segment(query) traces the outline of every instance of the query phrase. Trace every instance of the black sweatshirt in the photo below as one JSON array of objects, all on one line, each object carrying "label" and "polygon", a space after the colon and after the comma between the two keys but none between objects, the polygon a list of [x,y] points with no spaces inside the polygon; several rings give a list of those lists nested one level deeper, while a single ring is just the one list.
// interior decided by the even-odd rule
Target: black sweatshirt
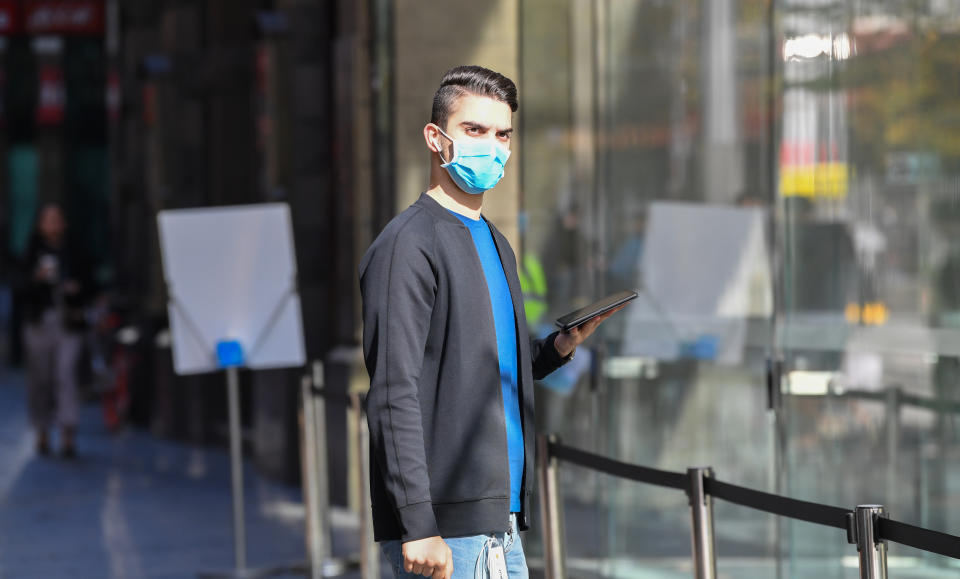
[{"label": "black sweatshirt", "polygon": [[[451,537],[508,531],[510,499],[508,449],[494,320],[483,270],[471,235],[462,222],[424,193],[419,200],[389,223],[368,250],[359,267],[363,309],[363,349],[371,383],[366,405],[370,435],[370,480],[375,540],[409,541],[434,536]],[[543,378],[566,362],[554,348],[555,333],[542,340],[529,340],[515,256],[506,238],[490,225],[512,296],[517,325],[519,382],[525,462],[518,527],[528,530],[533,478],[534,419],[533,380]]]},{"label": "black sweatshirt", "polygon": [[[24,319],[29,323],[37,323],[47,311],[56,307],[55,292],[61,293],[64,317],[63,324],[67,330],[81,331],[86,328],[85,309],[93,294],[93,285],[91,281],[90,268],[77,252],[70,250],[66,243],[59,247],[52,246],[44,241],[39,235],[35,234],[31,239],[13,282],[19,303],[24,311]],[[36,279],[35,275],[40,264],[45,258],[56,264],[56,279],[49,281]],[[72,292],[65,292],[64,285],[67,280],[72,281],[78,288]]]}]

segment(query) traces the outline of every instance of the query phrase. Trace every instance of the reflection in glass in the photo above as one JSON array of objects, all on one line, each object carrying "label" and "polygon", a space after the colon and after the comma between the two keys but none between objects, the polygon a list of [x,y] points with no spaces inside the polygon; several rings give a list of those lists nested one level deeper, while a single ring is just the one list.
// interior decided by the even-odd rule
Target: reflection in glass
[{"label": "reflection in glass", "polygon": [[[769,60],[760,56],[768,47],[766,3],[760,1],[596,2],[529,0],[522,3],[522,81],[525,99],[522,126],[524,268],[544,270],[546,307],[533,329],[544,336],[555,318],[579,305],[622,289],[640,288],[642,297],[604,325],[600,336],[537,390],[539,429],[560,434],[567,443],[626,461],[675,470],[711,463],[725,480],[773,490],[773,432],[766,402],[764,369],[773,302],[769,247]],[[664,577],[689,576],[688,514],[685,495],[617,481],[572,467],[561,469],[561,486],[565,495],[568,557],[600,576],[633,577],[654,569]],[[771,518],[740,507],[718,506],[721,567],[741,577],[767,577],[774,566]],[[530,539],[531,553],[540,549],[535,536]]]},{"label": "reflection in glass", "polygon": [[[960,80],[960,4],[955,0],[907,3],[836,0],[678,0],[673,2],[524,0],[521,5],[523,268],[531,274],[525,286],[535,333],[546,334],[559,314],[623,288],[640,288],[641,299],[604,325],[601,336],[538,389],[538,429],[557,432],[570,444],[630,462],[677,470],[711,464],[722,480],[848,508],[867,502],[883,503],[896,519],[960,534],[955,498],[960,479],[956,410],[960,408]],[[568,542],[568,552],[600,576],[684,576],[680,550],[647,548],[686,526],[684,505],[651,489],[562,468],[568,525],[592,540]],[[855,555],[842,539],[810,524],[783,522],[722,502],[716,508],[719,566],[737,577],[855,577]],[[939,577],[956,571],[948,561],[893,546],[889,552],[900,577]],[[780,407],[768,411],[765,370],[768,356],[784,360]]]}]

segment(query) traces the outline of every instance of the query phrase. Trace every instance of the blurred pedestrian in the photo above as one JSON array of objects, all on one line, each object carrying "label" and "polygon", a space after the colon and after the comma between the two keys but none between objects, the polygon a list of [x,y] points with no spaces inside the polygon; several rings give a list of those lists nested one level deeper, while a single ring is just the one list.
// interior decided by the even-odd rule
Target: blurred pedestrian
[{"label": "blurred pedestrian", "polygon": [[50,454],[49,430],[55,425],[61,429],[60,451],[64,458],[76,457],[75,439],[78,413],[77,365],[83,343],[83,332],[86,326],[84,304],[85,289],[83,268],[75,253],[68,249],[65,239],[67,224],[60,205],[51,203],[41,206],[23,262],[19,283],[20,303],[24,310],[23,340],[25,356],[30,420],[36,431],[36,450],[41,456]]}]

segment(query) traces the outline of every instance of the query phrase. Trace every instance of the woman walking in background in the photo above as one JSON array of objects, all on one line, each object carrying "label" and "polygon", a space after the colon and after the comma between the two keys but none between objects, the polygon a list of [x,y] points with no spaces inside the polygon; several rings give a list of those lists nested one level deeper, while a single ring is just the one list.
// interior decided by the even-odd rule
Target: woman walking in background
[{"label": "woman walking in background", "polygon": [[66,458],[76,457],[75,434],[78,420],[77,363],[81,350],[85,325],[83,272],[79,268],[79,263],[65,245],[66,222],[61,208],[55,204],[47,204],[41,207],[24,260],[20,288],[25,318],[23,338],[27,375],[29,414],[37,434],[36,447],[40,455],[50,454],[49,430],[56,424],[61,430],[61,455]]}]

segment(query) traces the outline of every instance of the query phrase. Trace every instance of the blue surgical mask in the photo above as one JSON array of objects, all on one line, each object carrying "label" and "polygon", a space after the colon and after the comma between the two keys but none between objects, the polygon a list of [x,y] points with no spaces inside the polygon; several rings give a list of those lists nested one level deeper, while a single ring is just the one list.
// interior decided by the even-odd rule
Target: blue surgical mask
[{"label": "blue surgical mask", "polygon": [[438,127],[439,132],[452,141],[453,145],[453,157],[441,165],[449,174],[458,187],[469,194],[480,194],[494,187],[502,178],[504,171],[504,166],[510,155],[510,151],[490,140],[470,139],[454,140]]}]

